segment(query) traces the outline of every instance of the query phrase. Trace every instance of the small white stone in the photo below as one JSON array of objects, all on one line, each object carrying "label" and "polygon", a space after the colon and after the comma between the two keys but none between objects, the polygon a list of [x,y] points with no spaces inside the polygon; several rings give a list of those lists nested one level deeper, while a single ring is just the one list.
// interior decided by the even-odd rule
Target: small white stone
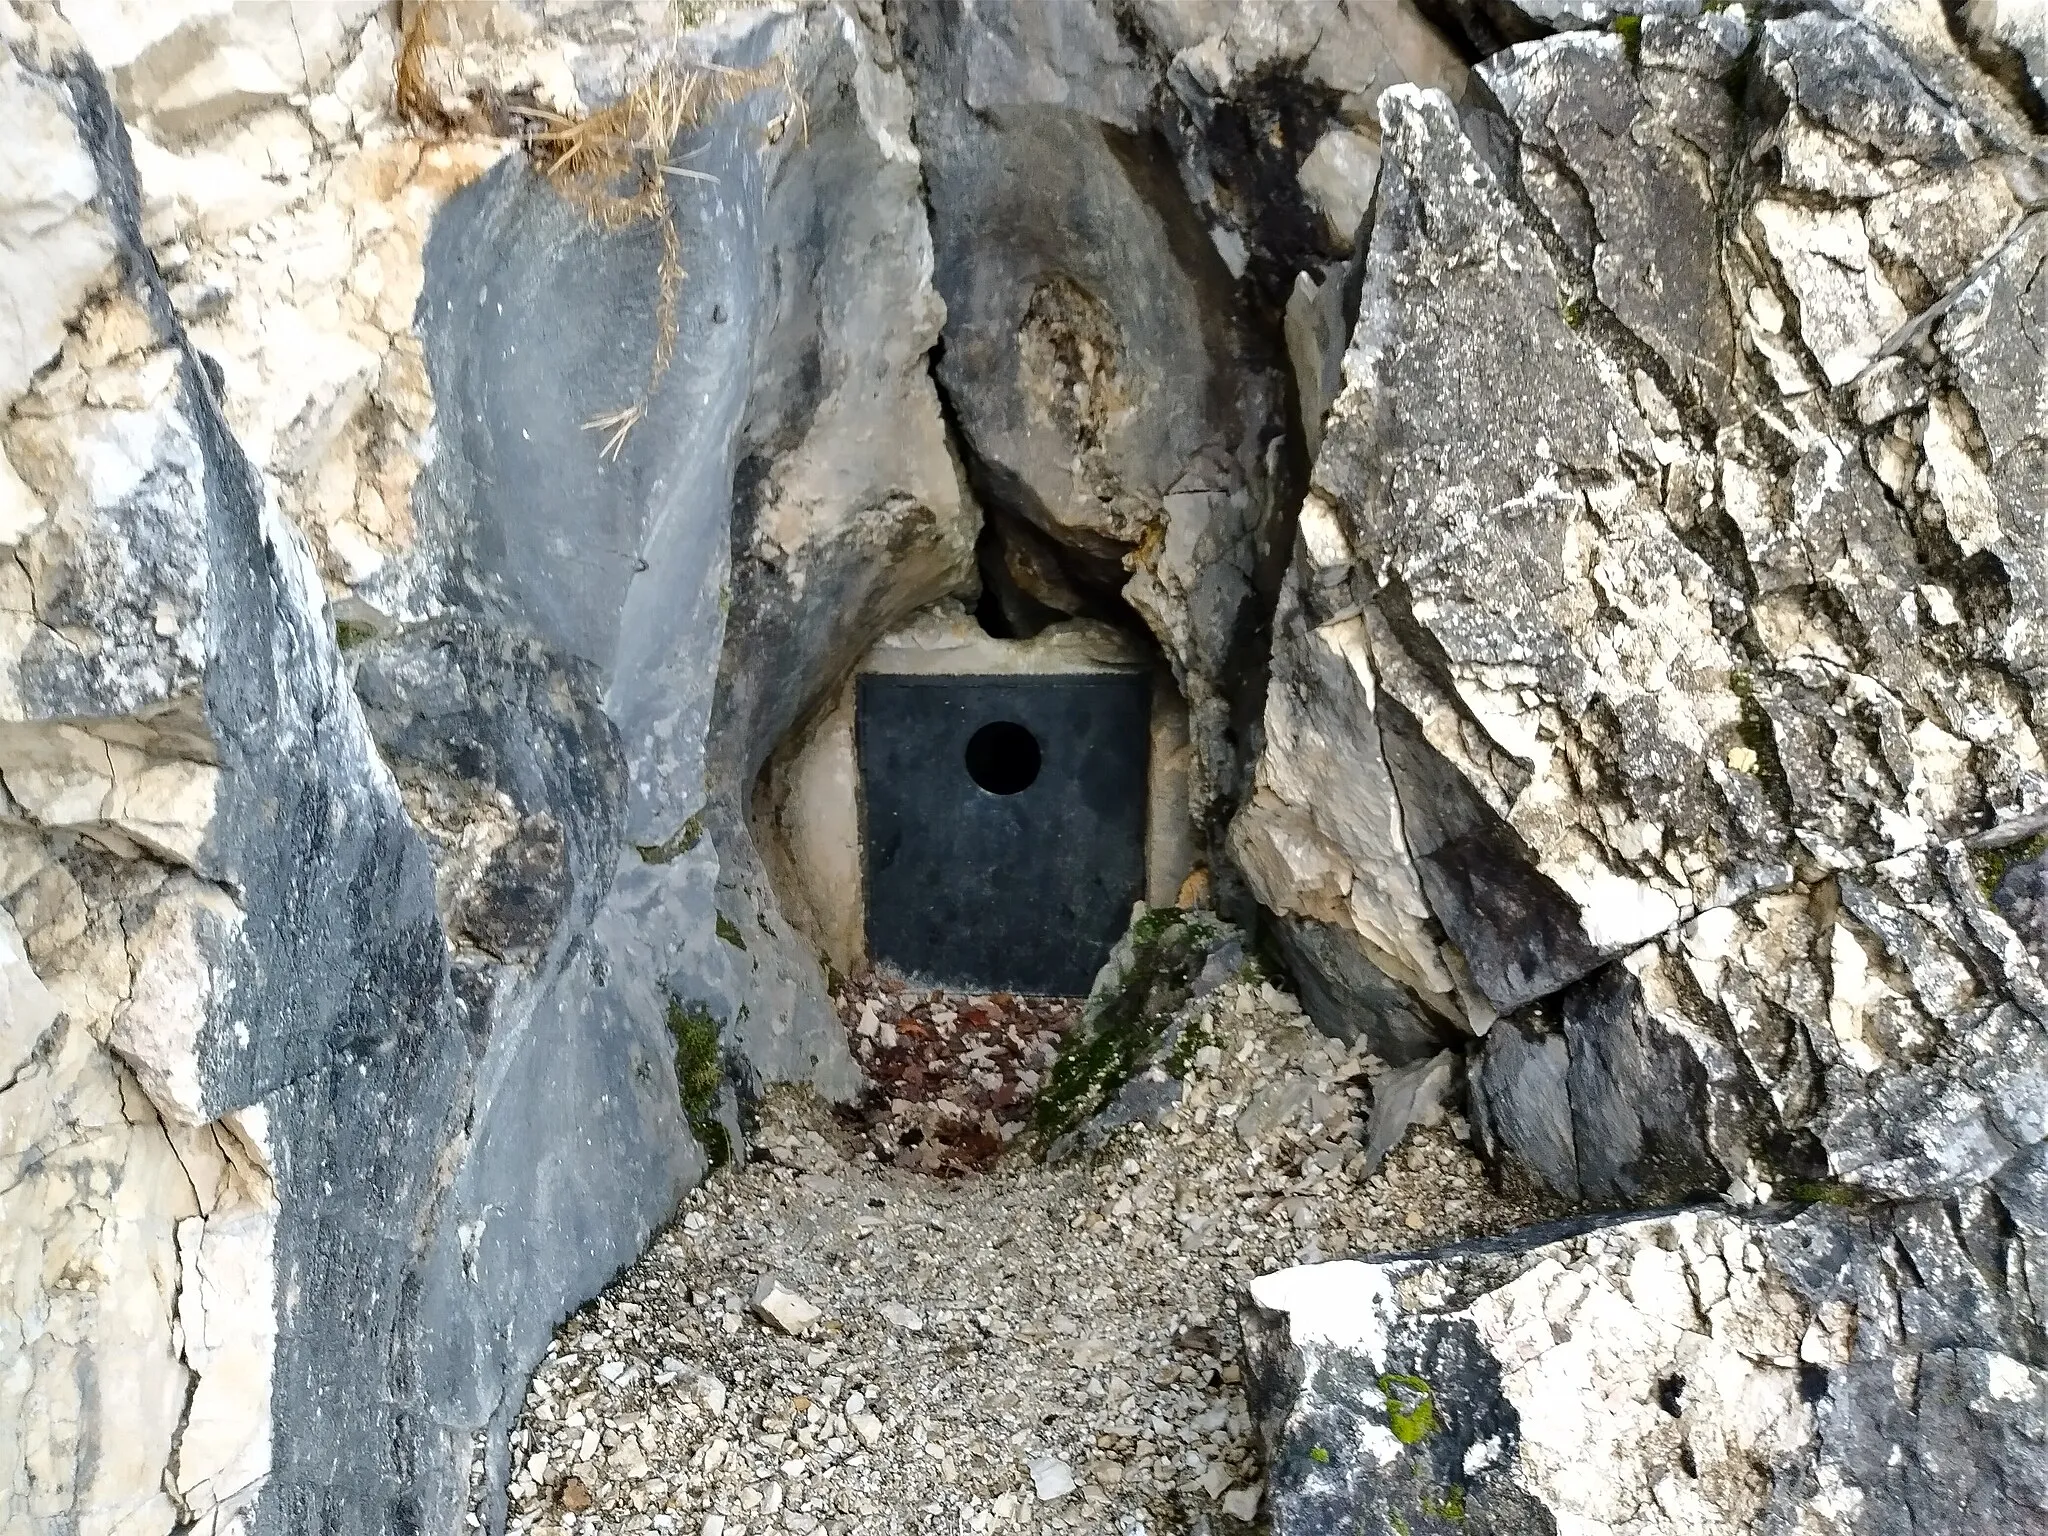
[{"label": "small white stone", "polygon": [[920,1332],[924,1325],[923,1319],[915,1310],[899,1302],[891,1301],[883,1304],[879,1309],[882,1317],[894,1327],[910,1332]]},{"label": "small white stone", "polygon": [[872,1449],[879,1443],[883,1432],[883,1426],[879,1418],[872,1414],[863,1412],[848,1413],[848,1424],[866,1447]]},{"label": "small white stone", "polygon": [[1050,1455],[1034,1458],[1027,1464],[1035,1495],[1042,1502],[1050,1502],[1072,1493],[1078,1486],[1070,1466],[1062,1459]]},{"label": "small white stone", "polygon": [[686,1399],[697,1403],[713,1416],[722,1414],[727,1404],[728,1392],[724,1383],[717,1376],[684,1365],[676,1374],[678,1391]]},{"label": "small white stone", "polygon": [[1255,1518],[1261,1499],[1262,1489],[1255,1487],[1233,1489],[1224,1495],[1221,1503],[1222,1513],[1231,1518],[1248,1522]]},{"label": "small white stone", "polygon": [[781,1331],[792,1336],[799,1336],[816,1324],[822,1316],[820,1309],[796,1292],[786,1287],[772,1277],[763,1277],[752,1293],[750,1305],[755,1314]]}]

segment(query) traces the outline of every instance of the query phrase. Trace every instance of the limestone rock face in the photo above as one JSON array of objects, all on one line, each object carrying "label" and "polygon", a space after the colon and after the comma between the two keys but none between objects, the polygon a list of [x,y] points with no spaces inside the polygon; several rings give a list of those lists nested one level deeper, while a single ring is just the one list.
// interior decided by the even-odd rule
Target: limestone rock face
[{"label": "limestone rock face", "polygon": [[2038,35],[2006,5],[1611,6],[1602,0],[1075,0],[1050,7],[965,0],[705,7],[10,0],[0,22],[0,992],[0,1527],[97,1533],[446,1532],[503,1526],[509,1426],[553,1326],[635,1256],[774,1081],[845,1099],[860,1088],[810,942],[785,919],[754,836],[757,777],[878,636],[975,587],[1018,629],[1135,610],[1182,684],[1214,889],[1262,904],[1314,1018],[1400,1069],[1385,1081],[1432,1104],[1458,1069],[1484,1146],[1589,1208],[1629,1210],[1726,1192],[1730,1205],[1260,1282],[1254,1318],[1280,1531],[1374,1518],[1516,1532],[1615,1517],[1630,1530],[2026,1529],[2039,1523],[2048,1108],[2048,540],[2043,368],[2048,215]]},{"label": "limestone rock face", "polygon": [[1017,587],[1026,615],[1100,615],[1119,593],[1156,635],[1188,700],[1196,759],[1192,797],[1205,832],[1220,832],[1242,789],[1245,738],[1256,714],[1264,635],[1304,467],[1292,448],[1279,319],[1297,275],[1349,253],[1378,150],[1377,101],[1390,85],[1415,79],[1463,90],[1465,67],[1407,0],[1367,7],[1304,3],[1011,6],[968,0],[920,0],[906,9],[901,43],[916,80],[916,121],[937,245],[936,283],[948,309],[938,373],[990,531],[983,562],[998,593]]},{"label": "limestone rock face", "polygon": [[[842,1097],[858,1084],[812,957],[778,916],[741,812],[760,761],[878,633],[971,579],[973,538],[925,360],[941,322],[905,89],[856,22],[830,7],[740,17],[708,32],[611,34],[514,6],[452,8],[413,42],[402,119],[392,89],[404,42],[391,8],[85,4],[7,12],[0,104],[25,151],[0,187],[8,323],[0,539],[0,1212],[11,1240],[0,1280],[0,1525],[91,1531],[445,1531],[502,1518],[506,1429],[555,1323],[630,1260],[708,1163],[699,1139],[764,1082],[796,1079]],[[718,77],[709,64],[754,72],[671,147],[700,176],[675,202],[674,364],[652,367],[669,267],[654,223],[604,228],[513,151],[506,99],[574,113],[648,83]],[[715,1104],[680,1102],[678,1010],[722,1033]]]},{"label": "limestone rock face", "polygon": [[1298,956],[1396,1049],[1423,1026],[1474,1035],[1474,1105],[1484,1133],[1570,1194],[1619,1205],[1789,1176],[1836,1176],[1897,1197],[1965,1188],[2040,1139],[2041,975],[1983,872],[2048,820],[2048,769],[2041,752],[2038,319],[2038,144],[1996,82],[1928,34],[1818,11],[1766,20],[1715,10],[1530,41],[1478,67],[1479,109],[1403,86],[1385,95],[1378,197],[1359,271],[1360,305],[1279,614],[1263,758],[1232,847]]},{"label": "limestone rock face", "polygon": [[2027,1527],[2048,1509],[2038,1445],[2044,1398],[2035,1184],[2048,1133],[2038,836],[2048,821],[2040,635],[2042,142],[2002,80],[1913,8],[1717,9],[1546,4],[1519,7],[1556,32],[1486,60],[1467,106],[1405,87],[1385,96],[1377,196],[1350,279],[1361,296],[1277,616],[1263,756],[1231,844],[1325,1014],[1412,1054],[1464,1035],[1474,1127],[1487,1146],[1588,1207],[1627,1210],[1725,1192],[1732,1204],[1261,1278],[1246,1313],[1274,1462],[1269,1504],[1276,1533],[1383,1524],[1398,1530],[1861,1531]]},{"label": "limestone rock face", "polygon": [[2039,1341],[2037,1156],[2008,1178],[1961,1201],[1923,1201],[1867,1210],[1820,1203],[1797,1215],[1684,1212],[1374,1262],[1344,1261],[1285,1270],[1253,1281],[1244,1315],[1254,1399],[1272,1461],[1267,1504],[1276,1536],[1344,1528],[1361,1518],[1395,1529],[1515,1533],[1592,1526],[1639,1532],[2024,1530],[2048,1511],[2048,1482],[2037,1450],[2048,1399]]}]

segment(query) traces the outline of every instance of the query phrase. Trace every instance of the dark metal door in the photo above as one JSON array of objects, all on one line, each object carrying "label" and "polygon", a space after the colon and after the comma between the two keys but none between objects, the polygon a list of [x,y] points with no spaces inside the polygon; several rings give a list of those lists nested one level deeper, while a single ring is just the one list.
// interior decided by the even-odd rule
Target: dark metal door
[{"label": "dark metal door", "polygon": [[1044,676],[864,676],[857,694],[858,751],[865,810],[867,939],[873,960],[913,976],[957,988],[1064,994],[1084,994],[1143,891],[1151,685],[1142,673]]}]

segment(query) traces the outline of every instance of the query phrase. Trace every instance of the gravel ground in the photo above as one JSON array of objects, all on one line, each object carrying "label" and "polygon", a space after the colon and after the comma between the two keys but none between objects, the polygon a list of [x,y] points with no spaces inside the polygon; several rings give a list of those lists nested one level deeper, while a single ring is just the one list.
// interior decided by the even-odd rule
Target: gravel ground
[{"label": "gravel ground", "polygon": [[[1249,1276],[1308,1259],[1420,1247],[1523,1225],[1551,1213],[1494,1191],[1453,1123],[1414,1133],[1376,1173],[1362,1168],[1360,1115],[1381,1065],[1309,1030],[1293,999],[1266,984],[1232,982],[1199,1003],[1210,1035],[1182,1104],[1161,1127],[1122,1130],[1093,1157],[1047,1168],[1019,1141],[987,1171],[946,1179],[894,1165],[876,1143],[874,1111],[840,1116],[808,1095],[779,1091],[762,1104],[756,1160],[712,1178],[641,1261],[564,1326],[534,1380],[513,1439],[512,1529],[568,1535],[657,1531],[699,1536],[988,1532],[1232,1533],[1256,1528],[1261,1467],[1237,1365],[1236,1297]],[[876,992],[850,988],[849,1028]],[[987,1001],[961,998],[952,1010],[964,1016]]]}]

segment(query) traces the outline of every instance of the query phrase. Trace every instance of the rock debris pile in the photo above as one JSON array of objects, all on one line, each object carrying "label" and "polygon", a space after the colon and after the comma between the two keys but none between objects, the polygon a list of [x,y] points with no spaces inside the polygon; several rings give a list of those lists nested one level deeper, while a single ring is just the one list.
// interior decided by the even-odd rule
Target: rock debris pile
[{"label": "rock debris pile", "polygon": [[914,988],[883,972],[871,971],[843,982],[834,997],[858,1061],[875,1086],[862,1117],[880,1155],[900,1168],[931,1173],[959,1173],[987,1167],[1029,1124],[1030,1106],[1079,1010],[1077,1000],[997,994],[961,996]]},{"label": "rock debris pile", "polygon": [[[986,1171],[944,1180],[918,1175],[808,1094],[777,1091],[761,1104],[756,1158],[698,1189],[646,1257],[565,1327],[536,1375],[514,1438],[511,1529],[557,1535],[654,1532],[754,1536],[767,1532],[1232,1531],[1257,1514],[1263,1470],[1239,1357],[1236,1309],[1245,1282],[1278,1266],[1354,1251],[1384,1251],[1522,1226],[1539,1212],[1493,1193],[1453,1122],[1417,1134],[1376,1172],[1364,1171],[1364,1113],[1380,1063],[1312,1030],[1292,997],[1268,983],[1233,980],[1187,1011],[1208,1040],[1189,1071],[1184,1100],[1157,1125],[1123,1128],[1094,1156],[1047,1168],[1021,1139]],[[902,994],[865,982],[850,990],[854,1035],[878,991],[920,1019],[973,1017],[974,999]]]}]

